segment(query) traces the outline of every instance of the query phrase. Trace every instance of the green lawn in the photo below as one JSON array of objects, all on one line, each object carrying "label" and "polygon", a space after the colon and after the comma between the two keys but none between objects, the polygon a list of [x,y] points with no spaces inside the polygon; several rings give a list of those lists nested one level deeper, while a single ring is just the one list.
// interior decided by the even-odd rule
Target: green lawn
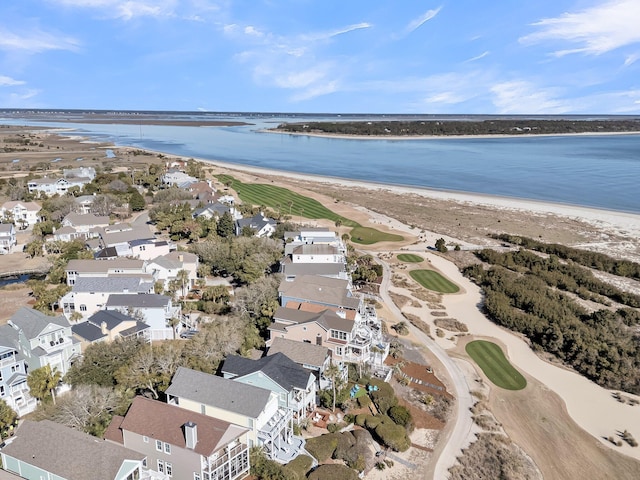
[{"label": "green lawn", "polygon": [[526,387],[526,380],[510,363],[506,358],[501,348],[494,343],[480,340],[470,342],[466,346],[466,351],[482,370],[492,383],[499,387],[510,390],[520,390]]},{"label": "green lawn", "polygon": [[242,201],[255,205],[263,205],[283,215],[294,215],[311,219],[327,219],[334,222],[338,221],[344,226],[353,228],[350,234],[352,242],[367,245],[384,241],[403,241],[403,236],[385,233],[372,228],[364,227],[354,221],[336,214],[314,199],[303,196],[285,188],[268,184],[254,184],[244,183],[229,175],[218,175],[217,178],[223,183],[236,191]]},{"label": "green lawn", "polygon": [[459,291],[459,287],[447,279],[437,272],[432,270],[411,270],[409,273],[412,278],[425,288],[441,293],[456,293]]},{"label": "green lawn", "polygon": [[424,260],[421,256],[414,254],[398,254],[397,257],[399,261],[411,263],[419,263],[423,261]]}]

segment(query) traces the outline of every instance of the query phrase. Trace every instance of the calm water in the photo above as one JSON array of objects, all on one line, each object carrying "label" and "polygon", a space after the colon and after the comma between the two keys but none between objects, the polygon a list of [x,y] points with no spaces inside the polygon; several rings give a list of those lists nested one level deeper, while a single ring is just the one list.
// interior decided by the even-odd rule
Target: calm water
[{"label": "calm water", "polygon": [[67,124],[0,120],[0,122],[74,128],[80,134],[121,145],[130,145],[174,154],[266,168],[384,183],[532,199],[640,213],[640,195],[637,190],[640,179],[640,135],[582,136],[523,138],[415,140],[362,140],[309,137],[262,133],[259,129],[271,127],[289,119],[245,118],[234,116],[232,120],[245,120],[255,125],[234,127],[188,127],[128,125]]}]

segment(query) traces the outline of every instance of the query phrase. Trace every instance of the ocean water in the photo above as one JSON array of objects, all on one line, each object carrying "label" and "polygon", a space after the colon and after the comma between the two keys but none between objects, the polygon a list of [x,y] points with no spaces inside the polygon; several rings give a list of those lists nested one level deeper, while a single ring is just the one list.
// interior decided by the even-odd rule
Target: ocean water
[{"label": "ocean water", "polygon": [[172,154],[273,169],[381,183],[504,196],[640,213],[640,135],[571,136],[409,140],[365,140],[311,137],[266,133],[260,131],[286,121],[296,121],[300,118],[234,116],[229,119],[253,122],[249,126],[205,127],[64,123],[54,123],[0,119],[0,123],[11,123],[68,128],[73,128],[75,133],[98,140],[160,151]]}]

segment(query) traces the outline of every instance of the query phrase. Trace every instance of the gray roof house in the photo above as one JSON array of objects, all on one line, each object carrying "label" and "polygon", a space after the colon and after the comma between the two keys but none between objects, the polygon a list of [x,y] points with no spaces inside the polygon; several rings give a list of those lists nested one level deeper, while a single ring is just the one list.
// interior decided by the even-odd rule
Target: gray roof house
[{"label": "gray roof house", "polygon": [[315,408],[316,384],[314,375],[281,353],[276,354],[255,360],[235,355],[229,355],[222,366],[221,372],[225,377],[236,381],[269,389],[278,395],[280,407],[290,409],[293,413],[293,417],[298,423]]},{"label": "gray roof house", "polygon": [[63,375],[67,372],[73,359],[80,354],[80,348],[79,341],[73,338],[70,324],[64,316],[49,316],[30,308],[22,307],[11,317],[7,324],[14,329],[16,347],[25,358],[28,368],[32,370],[47,365],[58,369]]},{"label": "gray roof house", "polygon": [[324,389],[330,387],[330,382],[326,381],[323,376],[326,369],[330,364],[331,356],[331,350],[324,346],[317,345],[310,343],[293,340],[277,336],[272,339],[267,355],[283,354],[305,369],[312,372],[316,378],[320,389]]},{"label": "gray roof house", "polygon": [[248,429],[231,423],[169,404],[139,396],[135,399],[124,417],[114,417],[105,434],[106,439],[121,444],[146,456],[148,465],[169,476],[178,479],[203,479],[234,480],[243,478],[249,473],[249,452],[247,440]]},{"label": "gray roof house", "polygon": [[153,293],[154,287],[152,279],[148,278],[133,276],[111,276],[107,277],[80,277],[76,279],[71,291],[62,297],[61,302],[64,314],[69,320],[76,311],[85,318],[104,308],[109,297],[113,294],[127,294],[131,295],[146,294]]},{"label": "gray roof house", "polygon": [[2,325],[0,328],[0,396],[20,417],[33,411],[37,405],[37,401],[30,394],[30,390],[27,384],[27,368],[24,355],[20,353],[17,347],[18,334],[10,325]]},{"label": "gray roof house", "polygon": [[270,458],[285,462],[295,457],[296,447],[303,443],[293,438],[292,415],[290,410],[279,407],[277,394],[268,389],[212,375],[183,367],[179,367],[166,391],[168,403],[196,412],[224,420],[249,429],[248,436],[249,446],[259,445],[264,447]]},{"label": "gray roof house", "polygon": [[101,342],[110,342],[120,338],[139,338],[148,341],[150,336],[150,326],[128,315],[126,315],[116,310],[99,310],[85,321],[72,326],[72,331],[75,337],[80,340],[83,351],[89,344]]},{"label": "gray roof house", "polygon": [[48,420],[37,422],[26,419],[18,428],[15,435],[0,451],[3,469],[20,477],[31,480],[49,479],[64,480],[126,480],[141,479],[146,472],[143,466],[144,455],[119,445],[101,440],[79,431]]},{"label": "gray roof house", "polygon": [[240,236],[243,232],[243,229],[248,228],[254,230],[255,232],[254,236],[261,237],[270,237],[275,231],[277,224],[278,223],[274,220],[266,218],[262,212],[261,212],[250,218],[242,218],[235,221],[235,234]]},{"label": "gray roof house", "polygon": [[175,331],[171,324],[172,320],[181,318],[181,311],[180,306],[174,306],[171,298],[167,296],[155,294],[140,294],[136,295],[118,294],[110,294],[105,306],[105,310],[116,310],[122,313],[130,315],[142,321],[150,326],[151,341],[170,339],[175,339]]},{"label": "gray roof house", "polygon": [[0,223],[0,254],[10,254],[12,249],[17,243],[15,226],[11,223]]},{"label": "gray roof house", "polygon": [[283,280],[278,289],[278,293],[280,300],[280,305],[285,306],[290,302],[297,303],[306,302],[320,305],[348,310],[354,310],[359,311],[363,306],[360,298],[353,296],[350,288],[350,284],[348,280],[344,280],[312,275],[297,276],[291,281]]}]

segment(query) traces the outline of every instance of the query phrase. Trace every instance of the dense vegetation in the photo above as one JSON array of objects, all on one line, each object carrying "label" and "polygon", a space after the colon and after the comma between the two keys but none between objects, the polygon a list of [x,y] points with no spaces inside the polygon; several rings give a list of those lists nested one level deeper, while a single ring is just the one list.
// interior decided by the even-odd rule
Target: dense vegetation
[{"label": "dense vegetation", "polygon": [[526,380],[510,363],[506,358],[501,348],[494,343],[481,340],[477,340],[471,342],[466,345],[465,350],[478,365],[489,379],[493,383],[502,388],[510,390],[520,390],[526,387]]},{"label": "dense vegetation", "polygon": [[470,135],[527,135],[583,133],[626,132],[635,132],[640,131],[640,120],[635,119],[623,120],[569,120],[565,119],[553,120],[529,119],[517,118],[519,119],[498,119],[479,121],[429,121],[425,120],[401,121],[375,121],[287,123],[280,124],[275,130],[287,132],[304,133],[326,133],[348,135],[387,136],[447,136]]},{"label": "dense vegetation", "polygon": [[529,249],[556,256],[562,259],[571,260],[581,265],[616,275],[640,280],[640,264],[628,260],[620,259],[615,259],[603,253],[584,250],[559,244],[550,244],[526,237],[506,234],[494,235],[493,238]]},{"label": "dense vegetation", "polygon": [[595,279],[589,270],[574,264],[561,262],[554,254],[547,258],[529,251],[498,253],[489,249],[477,253],[479,258],[493,265],[487,269],[478,264],[465,268],[464,273],[482,287],[485,294],[484,309],[496,323],[526,335],[534,345],[552,354],[598,384],[607,388],[618,389],[633,393],[640,393],[640,339],[636,329],[640,321],[640,312],[635,308],[623,307],[588,310],[561,290],[572,292],[584,298],[589,298],[609,303],[603,296],[620,303],[634,307],[640,305],[640,299],[635,295],[623,292]]}]

